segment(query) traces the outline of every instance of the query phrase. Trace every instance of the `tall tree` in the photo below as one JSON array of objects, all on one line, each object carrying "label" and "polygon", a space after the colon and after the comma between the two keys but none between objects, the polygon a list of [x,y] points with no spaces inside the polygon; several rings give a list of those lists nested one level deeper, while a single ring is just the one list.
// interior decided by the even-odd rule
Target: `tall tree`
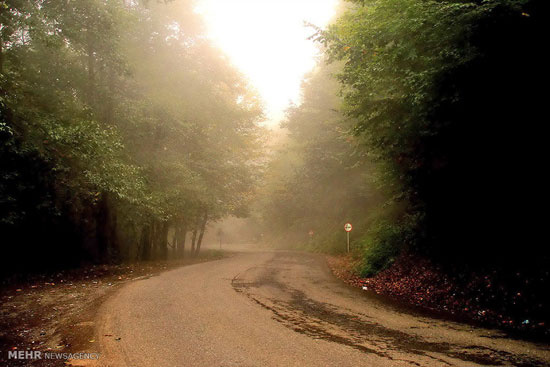
[{"label": "tall tree", "polygon": [[206,209],[211,221],[237,211],[246,205],[255,184],[261,132],[257,124],[261,117],[261,106],[243,78],[229,63],[226,57],[205,38],[201,22],[190,1],[154,2],[37,0],[1,2],[2,77],[0,83],[0,129],[1,149],[0,201],[1,229],[5,235],[6,251],[14,256],[24,253],[37,254],[36,261],[56,257],[59,262],[84,260],[109,261],[167,256],[167,237],[171,227],[178,228],[179,238],[184,238],[189,225],[202,218]]},{"label": "tall tree", "polygon": [[[543,191],[537,185],[542,143],[539,120],[543,112],[541,96],[532,85],[545,71],[543,51],[540,46],[547,22],[548,2],[535,0],[483,1],[453,1],[376,0],[372,1],[352,1],[353,5],[328,31],[319,31],[317,40],[327,46],[329,58],[346,63],[339,75],[344,99],[344,112],[355,120],[354,134],[363,141],[368,153],[383,165],[386,185],[393,185],[395,199],[407,203],[407,218],[412,219],[419,245],[426,251],[451,261],[461,258],[466,262],[472,262],[471,253],[482,263],[488,258],[514,263],[521,258],[528,260],[531,252],[542,253],[535,245],[533,223],[539,222],[529,203]],[[532,243],[529,251],[503,251],[502,243]]]}]

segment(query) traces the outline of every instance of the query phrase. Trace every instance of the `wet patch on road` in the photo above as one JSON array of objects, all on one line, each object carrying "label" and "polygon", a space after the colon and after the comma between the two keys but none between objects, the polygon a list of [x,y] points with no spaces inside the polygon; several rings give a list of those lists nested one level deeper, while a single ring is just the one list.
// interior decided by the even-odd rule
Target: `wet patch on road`
[{"label": "wet patch on road", "polygon": [[[273,313],[273,318],[292,330],[309,336],[315,339],[320,339],[345,345],[366,353],[371,353],[381,357],[396,361],[401,361],[420,366],[418,362],[395,357],[401,354],[410,354],[436,361],[442,365],[454,365],[442,357],[489,366],[511,365],[521,367],[531,367],[545,366],[546,362],[523,355],[517,355],[480,346],[430,342],[416,335],[389,328],[374,322],[366,315],[309,298],[302,291],[290,287],[280,280],[282,273],[286,272],[294,266],[307,266],[301,256],[279,253],[264,266],[250,269],[246,272],[235,277],[231,282],[234,290],[245,295],[259,305]],[[262,291],[269,288],[275,290],[284,297],[269,297]]]}]

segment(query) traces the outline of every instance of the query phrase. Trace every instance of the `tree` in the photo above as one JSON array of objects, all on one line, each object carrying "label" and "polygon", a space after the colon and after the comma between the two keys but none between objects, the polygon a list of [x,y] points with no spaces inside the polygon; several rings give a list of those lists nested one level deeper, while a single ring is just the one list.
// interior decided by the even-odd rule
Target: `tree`
[{"label": "tree", "polygon": [[[273,154],[258,206],[265,231],[270,234],[274,241],[313,246],[318,249],[333,251],[343,250],[341,238],[343,225],[347,220],[356,223],[356,233],[363,233],[370,219],[372,212],[381,202],[382,192],[370,181],[374,166],[356,140],[348,134],[353,122],[345,117],[339,112],[338,84],[331,76],[339,65],[329,67],[320,63],[315,70],[307,76],[302,85],[302,104],[291,106],[287,111],[285,120],[282,125],[288,133],[286,144]],[[315,234],[314,240],[310,242],[309,230],[314,230]]]},{"label": "tree", "polygon": [[203,28],[191,2],[184,0],[165,3],[84,0],[78,1],[47,0],[2,2],[0,113],[1,165],[0,172],[0,202],[1,226],[8,259],[25,253],[36,254],[34,266],[52,258],[61,264],[86,260],[105,262],[168,256],[168,232],[175,232],[182,254],[186,232],[198,229],[198,250],[208,222],[238,211],[246,206],[256,181],[262,132],[257,123],[261,118],[261,106],[243,78],[229,63],[226,57],[203,36]]},{"label": "tree", "polygon": [[[548,6],[545,1],[429,1],[394,0],[390,1],[353,1],[354,5],[327,31],[319,30],[316,40],[327,46],[329,58],[346,63],[338,77],[344,98],[344,112],[355,121],[354,133],[363,143],[369,154],[383,166],[386,185],[394,187],[394,202],[406,203],[404,219],[410,221],[403,228],[415,227],[416,245],[443,260],[472,262],[472,252],[480,263],[498,257],[501,262],[518,262],[517,251],[504,251],[502,243],[533,243],[524,254],[546,252],[536,248],[532,227],[538,220],[527,202],[542,192],[536,186],[541,146],[539,120],[543,112],[540,96],[531,85],[545,70],[540,44],[545,25]],[[411,242],[404,237],[396,241]]]}]

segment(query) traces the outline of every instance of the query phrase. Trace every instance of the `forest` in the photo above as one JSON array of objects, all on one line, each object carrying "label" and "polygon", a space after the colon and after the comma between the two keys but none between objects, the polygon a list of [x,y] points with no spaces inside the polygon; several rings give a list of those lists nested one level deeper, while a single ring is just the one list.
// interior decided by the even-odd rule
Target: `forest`
[{"label": "forest", "polygon": [[540,92],[546,60],[541,46],[547,23],[548,6],[546,1],[416,1],[412,0],[358,1],[340,9],[340,17],[326,29],[314,28],[312,39],[324,49],[323,62],[303,82],[303,104],[289,108],[284,123],[289,132],[285,146],[273,155],[264,185],[260,216],[271,233],[308,248],[340,252],[344,250],[343,223],[354,222],[353,245],[362,261],[358,268],[363,275],[372,275],[385,268],[403,251],[412,251],[446,263],[513,269],[547,269],[549,255],[548,246],[541,246],[542,220],[537,209],[544,194],[540,168],[543,164],[543,135],[544,95]]},{"label": "forest", "polygon": [[340,6],[338,19],[325,29],[313,26],[312,40],[323,50],[321,63],[303,80],[301,104],[289,107],[283,125],[288,131],[285,142],[271,156],[256,211],[270,241],[292,248],[334,254],[346,253],[345,223],[352,223],[350,255],[330,261],[331,269],[348,283],[422,307],[509,329],[547,331],[548,320],[550,251],[543,243],[543,217],[539,214],[546,195],[542,169],[544,165],[544,92],[546,58],[541,47],[548,24],[549,4],[545,1],[478,1],[356,0]]},{"label": "forest", "polygon": [[183,255],[187,236],[191,253],[198,253],[207,224],[227,215],[243,216],[258,178],[262,145],[261,102],[242,74],[229,63],[226,56],[204,36],[204,27],[189,2],[67,0],[1,1],[0,115],[0,231],[2,239],[2,273],[24,268],[35,270],[77,265],[82,261],[97,263],[159,259]]},{"label": "forest", "polygon": [[422,256],[450,271],[498,274],[502,283],[528,289],[542,309],[549,298],[541,293],[549,280],[550,251],[543,241],[543,206],[546,198],[544,174],[544,126],[547,61],[544,44],[549,21],[548,0],[350,0],[339,5],[336,18],[328,27],[308,26],[320,54],[316,67],[303,78],[300,101],[287,107],[278,140],[265,124],[264,102],[249,80],[209,38],[192,1],[9,0],[0,2],[0,230],[2,242],[1,275],[19,271],[37,271],[88,264],[122,263],[198,255],[210,224],[232,217],[247,218],[257,240],[282,248],[336,254],[345,252],[344,222],[353,222],[351,245],[355,274],[369,278],[390,267],[403,253]]}]

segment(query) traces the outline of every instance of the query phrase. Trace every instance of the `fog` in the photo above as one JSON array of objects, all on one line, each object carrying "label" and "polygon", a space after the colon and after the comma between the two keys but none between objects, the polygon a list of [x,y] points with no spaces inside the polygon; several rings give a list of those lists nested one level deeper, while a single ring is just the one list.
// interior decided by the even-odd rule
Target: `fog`
[{"label": "fog", "polygon": [[[147,363],[150,350],[158,365],[250,365],[331,365],[318,360],[345,360],[350,365],[382,365],[398,360],[432,366],[424,357],[439,353],[437,360],[543,366],[550,357],[536,347],[496,342],[468,355],[462,342],[473,335],[442,323],[419,330],[416,316],[406,315],[397,322],[389,311],[399,302],[526,335],[547,338],[550,247],[543,244],[546,148],[544,84],[549,2],[542,0],[475,1],[355,0],[172,0],[14,0],[0,2],[0,272],[0,336],[1,364],[27,365],[23,351],[78,351],[96,348],[111,353],[104,365],[123,366],[122,355]],[[376,292],[400,301],[385,308],[372,303]],[[286,359],[279,351],[294,348],[299,352]],[[360,289],[356,291],[335,280],[333,275]],[[68,364],[72,358],[63,355],[58,362]],[[386,351],[404,354],[396,359]],[[42,359],[32,353],[35,366]],[[405,325],[406,332],[391,325]]]}]

